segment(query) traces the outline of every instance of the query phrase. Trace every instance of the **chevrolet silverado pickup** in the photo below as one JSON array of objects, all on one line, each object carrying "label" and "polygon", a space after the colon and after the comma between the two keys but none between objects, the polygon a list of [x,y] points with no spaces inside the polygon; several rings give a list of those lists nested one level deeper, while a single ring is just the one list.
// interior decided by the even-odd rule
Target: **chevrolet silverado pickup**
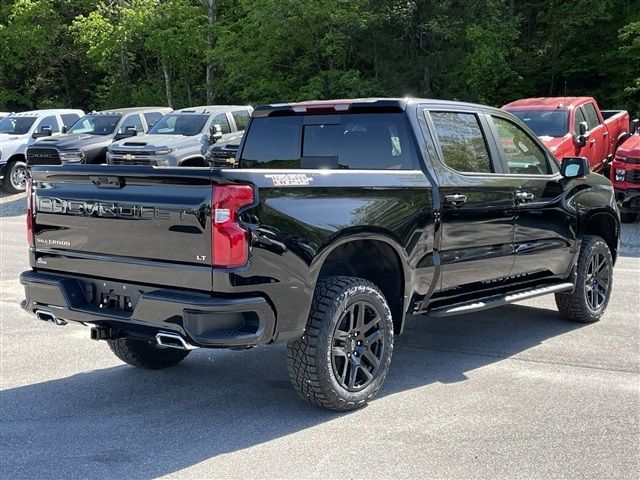
[{"label": "chevrolet silverado pickup", "polygon": [[376,394],[388,373],[395,337],[403,332],[407,313],[446,317],[499,306],[546,294],[554,294],[560,313],[573,322],[596,322],[604,314],[611,294],[613,265],[617,256],[620,219],[611,183],[604,176],[590,173],[585,158],[565,158],[559,167],[544,144],[514,116],[494,108],[462,103],[415,99],[361,99],[258,106],[240,144],[236,169],[70,165],[32,168],[27,218],[30,270],[21,274],[26,296],[21,306],[39,319],[61,325],[77,323],[91,326],[91,339],[106,340],[116,356],[133,367],[162,368],[178,364],[195,348],[247,348],[282,342],[288,343],[288,366],[292,383],[301,396],[317,406],[340,411],[358,409]]},{"label": "chevrolet silverado pickup", "polygon": [[640,126],[638,120],[633,120],[631,130],[632,134],[622,144],[617,151],[611,166],[610,173],[610,178],[615,190],[615,194],[621,213],[621,218],[624,223],[631,223],[635,221],[640,213]]},{"label": "chevrolet silverado pickup", "polygon": [[506,105],[502,109],[515,115],[537,134],[559,161],[563,158],[571,156],[588,158],[591,171],[605,173],[618,147],[629,132],[630,118],[628,112],[621,110],[600,110],[596,100],[590,97],[549,97],[521,99]]},{"label": "chevrolet silverado pickup", "polygon": [[156,124],[166,114],[173,110],[167,107],[135,107],[116,109],[90,113],[84,116],[69,129],[65,129],[64,134],[53,138],[47,138],[39,140],[27,149],[27,166],[38,165],[58,165],[67,163],[90,164],[106,164],[106,154],[108,146],[113,142],[121,139],[135,137],[146,132]]}]

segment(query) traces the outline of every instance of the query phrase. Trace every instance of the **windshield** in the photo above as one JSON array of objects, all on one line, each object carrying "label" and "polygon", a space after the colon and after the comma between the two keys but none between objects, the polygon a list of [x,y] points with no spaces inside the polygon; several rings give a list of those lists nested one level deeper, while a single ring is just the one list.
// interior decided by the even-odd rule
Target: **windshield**
[{"label": "windshield", "polygon": [[108,135],[113,133],[118,123],[122,117],[121,115],[85,115],[70,128],[67,133],[72,134]]},{"label": "windshield", "polygon": [[201,132],[209,116],[207,115],[179,114],[174,115],[167,115],[161,118],[158,122],[149,132],[149,134],[183,135],[188,136],[196,135]]},{"label": "windshield", "polygon": [[559,110],[534,110],[530,111],[522,110],[511,110],[509,111],[526,124],[536,135],[541,136],[562,137],[569,132],[568,121],[569,116],[567,110]]},{"label": "windshield", "polygon": [[35,121],[37,117],[6,117],[0,121],[0,133],[11,134],[15,134],[19,135],[27,133]]}]

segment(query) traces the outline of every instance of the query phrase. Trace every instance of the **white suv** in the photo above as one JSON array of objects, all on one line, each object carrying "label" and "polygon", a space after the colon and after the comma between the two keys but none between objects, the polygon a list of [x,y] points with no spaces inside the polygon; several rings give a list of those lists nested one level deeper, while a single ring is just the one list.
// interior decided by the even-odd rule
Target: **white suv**
[{"label": "white suv", "polygon": [[52,109],[48,110],[37,110],[11,114],[0,121],[0,180],[2,180],[5,191],[12,193],[23,192],[26,188],[27,168],[25,158],[26,148],[39,138],[63,133],[85,113],[81,110],[75,109]]}]

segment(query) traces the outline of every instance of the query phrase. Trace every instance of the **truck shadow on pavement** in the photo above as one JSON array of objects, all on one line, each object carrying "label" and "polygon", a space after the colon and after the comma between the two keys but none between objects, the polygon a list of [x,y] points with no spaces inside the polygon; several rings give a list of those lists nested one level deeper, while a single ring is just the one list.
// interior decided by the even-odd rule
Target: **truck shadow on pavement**
[{"label": "truck shadow on pavement", "polygon": [[[4,478],[88,478],[152,478],[176,472],[211,458],[281,438],[296,432],[349,415],[319,410],[300,400],[290,385],[286,368],[286,353],[283,345],[241,352],[197,350],[179,366],[163,371],[147,371],[121,366],[83,373],[66,378],[0,391],[0,467]],[[391,370],[378,398],[437,383],[463,382],[468,372],[510,357],[582,326],[564,321],[556,311],[517,305],[449,319],[411,318],[405,334],[397,339]],[[78,369],[82,369],[82,359],[77,360]],[[108,349],[102,342],[97,348]]]}]

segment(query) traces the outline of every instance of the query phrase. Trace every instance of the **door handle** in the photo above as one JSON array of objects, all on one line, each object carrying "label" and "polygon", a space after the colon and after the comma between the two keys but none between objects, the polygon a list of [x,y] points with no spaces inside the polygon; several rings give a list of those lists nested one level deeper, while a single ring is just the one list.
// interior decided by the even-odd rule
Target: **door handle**
[{"label": "door handle", "polygon": [[517,200],[521,202],[526,202],[530,201],[534,199],[534,194],[529,192],[517,192],[516,195]]},{"label": "door handle", "polygon": [[445,202],[452,205],[456,207],[458,207],[465,203],[467,200],[467,196],[462,194],[453,194],[451,195],[446,195],[445,198]]}]

